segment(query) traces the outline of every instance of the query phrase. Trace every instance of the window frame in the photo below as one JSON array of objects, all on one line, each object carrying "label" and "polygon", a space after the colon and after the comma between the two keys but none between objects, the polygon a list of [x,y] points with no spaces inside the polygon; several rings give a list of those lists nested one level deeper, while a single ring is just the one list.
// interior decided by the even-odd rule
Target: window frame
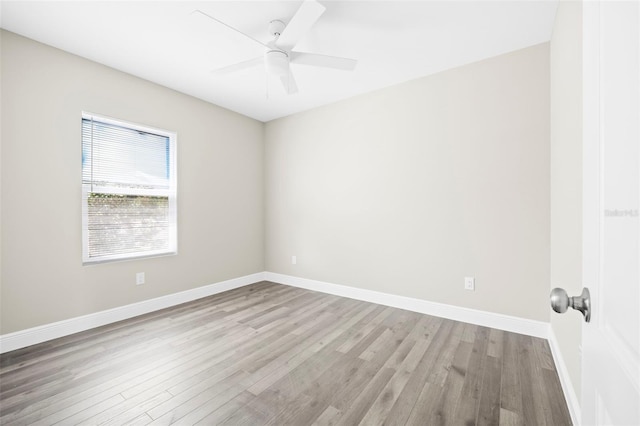
[{"label": "window frame", "polygon": [[[82,120],[91,120],[111,125],[122,127],[136,131],[154,134],[169,138],[169,189],[164,190],[156,189],[127,188],[115,189],[103,189],[94,187],[92,192],[91,185],[84,182],[82,160],[80,164],[80,180],[82,189],[81,193],[82,215],[82,265],[91,265],[109,262],[132,260],[163,256],[178,255],[177,217],[177,133],[166,130],[83,111],[80,123],[81,132],[80,141],[82,155],[83,140],[82,135]],[[89,257],[89,235],[88,222],[89,214],[88,197],[91,192],[95,193],[126,195],[168,196],[169,222],[169,245],[168,249],[107,255],[96,257]]]}]

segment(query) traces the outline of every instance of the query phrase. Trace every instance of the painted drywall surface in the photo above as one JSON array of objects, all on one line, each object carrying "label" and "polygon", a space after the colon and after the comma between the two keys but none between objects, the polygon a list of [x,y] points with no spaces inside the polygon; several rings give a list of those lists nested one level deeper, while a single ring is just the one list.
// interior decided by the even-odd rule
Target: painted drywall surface
[{"label": "painted drywall surface", "polygon": [[[542,44],[265,124],[265,221],[266,267],[268,271],[544,321],[549,321],[549,45]],[[463,289],[465,275],[477,278],[474,293]],[[298,258],[294,266],[291,261],[292,254]]]},{"label": "painted drywall surface", "polygon": [[[3,212],[2,203],[3,198],[2,195],[2,146],[2,104],[1,100],[2,92],[2,81],[1,77],[2,73],[2,60],[1,49],[0,52],[0,321],[2,320],[1,316],[2,302],[3,298],[1,288],[2,290],[2,250],[3,246],[2,241],[2,210]],[[2,40],[4,33],[1,29],[0,31],[0,50],[2,47]],[[2,334],[1,329],[1,323],[0,326],[0,334]]]},{"label": "painted drywall surface", "polygon": [[[551,163],[551,262],[550,266],[551,288],[558,287],[565,288],[571,296],[580,294],[582,287],[582,6],[580,2],[570,1],[560,1],[558,7],[552,39],[550,44],[551,134],[550,157]],[[577,312],[568,312],[564,315],[552,314],[551,324],[576,393],[579,398],[581,383],[581,356],[580,352],[582,316]]]},{"label": "painted drywall surface", "polygon": [[[264,271],[263,237],[263,124],[254,120],[61,51],[3,31],[2,36],[2,288],[2,334],[16,331],[254,273]],[[88,266],[82,266],[81,240],[80,123],[82,110],[133,122],[178,132],[178,255]],[[146,285],[135,286],[135,272],[146,272]]]}]

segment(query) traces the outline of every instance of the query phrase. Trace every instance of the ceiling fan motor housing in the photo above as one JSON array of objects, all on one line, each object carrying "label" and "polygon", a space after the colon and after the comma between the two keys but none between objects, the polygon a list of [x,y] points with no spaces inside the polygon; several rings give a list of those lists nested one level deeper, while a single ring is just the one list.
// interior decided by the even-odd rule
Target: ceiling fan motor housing
[{"label": "ceiling fan motor housing", "polygon": [[266,52],[265,57],[265,64],[268,74],[280,77],[288,75],[289,71],[289,58],[286,52],[279,50],[271,50]]},{"label": "ceiling fan motor housing", "polygon": [[284,30],[285,26],[284,22],[283,22],[279,20],[271,20],[269,24],[268,30],[269,34],[276,38],[280,36]]}]

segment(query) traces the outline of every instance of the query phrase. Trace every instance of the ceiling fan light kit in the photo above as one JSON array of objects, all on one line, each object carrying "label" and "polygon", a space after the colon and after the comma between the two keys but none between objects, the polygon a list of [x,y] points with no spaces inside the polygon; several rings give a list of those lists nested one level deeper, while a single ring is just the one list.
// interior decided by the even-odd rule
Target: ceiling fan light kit
[{"label": "ceiling fan light kit", "polygon": [[[274,38],[270,42],[264,43],[224,22],[199,10],[195,11],[213,20],[259,44],[266,48],[264,56],[264,64],[267,75],[279,78],[287,94],[297,93],[297,87],[290,64],[299,64],[348,71],[355,69],[357,61],[353,59],[311,53],[292,51],[303,37],[310,30],[326,9],[323,5],[314,0],[305,0],[295,14],[286,25],[283,21],[275,19],[268,23],[268,32]],[[214,70],[214,74],[221,76],[254,66],[259,58],[255,58]]]},{"label": "ceiling fan light kit", "polygon": [[286,52],[278,50],[270,50],[265,53],[265,64],[267,73],[274,76],[279,77],[287,76],[289,73],[289,58]]}]

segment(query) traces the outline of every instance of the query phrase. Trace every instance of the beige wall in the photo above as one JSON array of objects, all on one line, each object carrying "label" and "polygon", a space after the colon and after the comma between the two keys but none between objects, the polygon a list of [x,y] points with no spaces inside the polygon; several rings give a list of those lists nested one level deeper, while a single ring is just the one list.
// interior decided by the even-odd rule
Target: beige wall
[{"label": "beige wall", "polygon": [[[580,294],[582,287],[582,23],[582,6],[580,2],[570,1],[561,1],[558,7],[550,48],[551,103],[550,111],[551,119],[551,288],[558,287],[565,288],[570,295]],[[576,394],[580,396],[581,376],[581,318],[573,312],[562,315],[552,314],[551,323]]]},{"label": "beige wall", "polygon": [[[549,45],[542,44],[267,123],[265,127],[266,267],[269,271],[548,322],[549,318]],[[464,276],[476,277],[476,292],[463,290]],[[291,255],[297,255],[297,265],[291,265]]]},{"label": "beige wall", "polygon": [[[2,210],[1,334],[99,311],[228,279],[263,271],[263,124],[259,122],[190,97],[2,30],[1,180]],[[80,122],[82,110],[173,131],[178,133],[178,256],[86,266],[82,266],[81,239]],[[135,272],[146,272],[146,285],[135,286]]]},{"label": "beige wall", "polygon": [[[549,320],[549,44],[542,44],[265,124],[100,65],[3,31],[2,36],[2,171],[1,176],[2,334],[160,296],[264,270],[544,321]],[[179,174],[179,255],[82,267],[80,216],[80,114],[82,110],[178,132]],[[476,292],[463,290],[464,276],[476,276]],[[147,284],[135,287],[135,272],[146,272]],[[291,265],[291,255],[298,257],[298,265]]]}]

